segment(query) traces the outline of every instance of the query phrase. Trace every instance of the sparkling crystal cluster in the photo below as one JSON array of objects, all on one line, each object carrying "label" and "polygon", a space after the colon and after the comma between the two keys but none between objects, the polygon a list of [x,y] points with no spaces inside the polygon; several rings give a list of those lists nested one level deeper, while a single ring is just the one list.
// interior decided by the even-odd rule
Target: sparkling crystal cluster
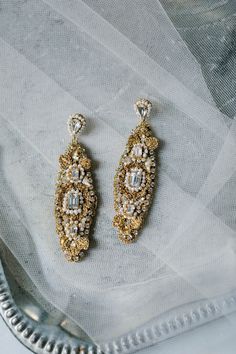
[{"label": "sparkling crystal cluster", "polygon": [[130,243],[135,240],[142,225],[148,208],[150,204],[154,186],[156,166],[154,151],[158,146],[158,139],[154,137],[147,119],[150,113],[151,104],[148,100],[141,99],[136,102],[135,108],[137,115],[142,119],[129,138],[124,152],[121,158],[114,182],[114,205],[116,213],[112,224],[118,229],[120,239],[126,243]]},{"label": "sparkling crystal cluster", "polygon": [[76,138],[78,134],[86,123],[83,116],[77,114],[70,117],[68,125],[73,141],[68,147],[65,153],[59,157],[60,168],[58,176],[55,199],[55,206],[56,228],[58,234],[60,238],[60,244],[65,255],[69,261],[80,261],[89,247],[89,233],[96,207],[97,202],[94,190],[92,177],[90,172],[91,162],[85,154],[85,150],[78,142]]}]

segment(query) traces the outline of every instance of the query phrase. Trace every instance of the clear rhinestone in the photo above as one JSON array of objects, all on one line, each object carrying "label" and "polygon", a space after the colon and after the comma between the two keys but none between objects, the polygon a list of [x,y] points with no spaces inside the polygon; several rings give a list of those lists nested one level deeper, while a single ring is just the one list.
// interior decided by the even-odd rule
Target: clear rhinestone
[{"label": "clear rhinestone", "polygon": [[85,118],[80,114],[75,114],[71,116],[70,117],[68,121],[68,127],[70,134],[74,135],[78,134],[85,125]]},{"label": "clear rhinestone", "polygon": [[84,169],[75,163],[73,165],[68,168],[67,173],[67,178],[70,182],[74,182],[76,183],[82,180],[84,175]]},{"label": "clear rhinestone", "polygon": [[131,187],[136,188],[140,187],[142,180],[142,171],[140,170],[136,170],[138,171],[132,171],[129,176],[128,182]]},{"label": "clear rhinestone", "polygon": [[79,205],[79,195],[77,193],[71,192],[70,194],[69,192],[68,201],[68,207],[71,211],[72,210],[78,209]]},{"label": "clear rhinestone", "polygon": [[76,150],[75,152],[72,157],[73,157],[73,159],[77,161],[79,158],[78,152]]},{"label": "clear rhinestone", "polygon": [[78,168],[73,168],[71,174],[73,178],[73,179],[78,180],[80,176],[80,172]]},{"label": "clear rhinestone", "polygon": [[135,104],[135,110],[136,112],[139,117],[145,119],[149,117],[152,105],[151,102],[146,99],[139,99]]},{"label": "clear rhinestone", "polygon": [[141,157],[143,152],[143,149],[141,145],[139,144],[138,144],[134,146],[132,150],[133,154],[138,157]]},{"label": "clear rhinestone", "polygon": [[84,178],[82,183],[87,186],[90,186],[91,184],[88,178],[86,177]]},{"label": "clear rhinestone", "polygon": [[76,225],[72,225],[74,226],[71,226],[70,230],[70,234],[74,235],[78,233],[78,227]]},{"label": "clear rhinestone", "polygon": [[147,108],[142,106],[138,106],[137,108],[138,112],[141,117],[146,118],[148,113],[148,109]]},{"label": "clear rhinestone", "polygon": [[79,132],[82,127],[81,121],[80,123],[79,121],[75,123],[74,126],[74,132],[77,133]]},{"label": "clear rhinestone", "polygon": [[135,209],[135,206],[133,204],[129,204],[127,207],[126,211],[128,215],[132,215]]}]

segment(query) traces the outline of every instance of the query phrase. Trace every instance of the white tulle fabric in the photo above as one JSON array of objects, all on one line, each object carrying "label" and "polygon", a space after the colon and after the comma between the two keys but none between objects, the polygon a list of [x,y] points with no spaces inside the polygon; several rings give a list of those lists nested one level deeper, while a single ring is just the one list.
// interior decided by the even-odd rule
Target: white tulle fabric
[{"label": "white tulle fabric", "polygon": [[[18,6],[15,0],[3,5],[4,12],[10,14],[13,25],[10,31],[8,21],[1,18],[0,59],[2,69],[0,73],[1,141],[1,237],[23,267],[44,297],[80,325],[96,343],[104,343],[144,326],[168,310],[201,300],[224,295],[234,290],[236,265],[235,252],[236,240],[235,213],[236,153],[235,144],[236,130],[235,121],[220,113],[216,107],[202,76],[201,68],[180,37],[158,1],[114,1],[46,0],[25,2]],[[79,264],[68,264],[60,250],[53,217],[54,188],[58,166],[58,155],[63,152],[70,140],[66,127],[67,116],[77,111],[88,117],[88,127],[81,137],[81,141],[88,149],[93,160],[99,203],[93,238],[93,245],[86,260]],[[127,246],[120,243],[112,226],[113,210],[113,178],[119,159],[131,130],[137,123],[132,104],[138,97],[148,97],[154,104],[151,124],[161,143],[158,155],[158,185],[148,220],[137,243]]]}]

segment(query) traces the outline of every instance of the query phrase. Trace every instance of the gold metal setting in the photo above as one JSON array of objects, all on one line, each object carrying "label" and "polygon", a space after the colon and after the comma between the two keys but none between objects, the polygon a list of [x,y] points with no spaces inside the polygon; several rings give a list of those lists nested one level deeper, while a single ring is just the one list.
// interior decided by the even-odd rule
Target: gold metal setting
[{"label": "gold metal setting", "polygon": [[78,135],[85,126],[85,118],[79,114],[75,114],[69,117],[68,125],[68,129],[72,137],[72,141],[67,148],[64,154],[59,157],[60,168],[57,181],[55,196],[55,208],[56,230],[60,238],[60,245],[68,261],[79,262],[84,256],[89,247],[89,234],[94,215],[96,210],[97,200],[94,190],[92,176],[90,171],[91,165],[91,161],[87,156],[83,147],[78,142]]},{"label": "gold metal setting", "polygon": [[145,99],[139,99],[134,106],[136,113],[140,119],[140,121],[136,128],[132,132],[129,138],[124,152],[121,158],[114,181],[114,206],[116,214],[113,220],[113,225],[118,229],[119,239],[125,243],[132,243],[137,238],[138,232],[142,225],[150,203],[155,182],[156,166],[154,151],[158,146],[158,139],[154,137],[149,124],[147,120],[149,117],[152,105],[151,102]]}]

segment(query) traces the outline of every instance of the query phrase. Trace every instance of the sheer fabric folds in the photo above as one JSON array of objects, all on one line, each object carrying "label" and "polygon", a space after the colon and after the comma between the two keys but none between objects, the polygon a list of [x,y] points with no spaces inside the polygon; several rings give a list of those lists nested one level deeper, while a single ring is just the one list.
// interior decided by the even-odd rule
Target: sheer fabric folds
[{"label": "sheer fabric folds", "polygon": [[[200,66],[183,41],[158,1],[112,1],[107,4],[105,0],[91,1],[33,0],[29,2],[13,0],[2,4],[0,15],[0,56],[1,184],[1,221],[0,236],[20,263],[44,297],[77,323],[95,342],[112,351],[112,342],[118,338],[126,339],[140,329],[154,328],[157,321],[171,311],[178,311],[179,316],[194,305],[234,294],[236,265],[235,250],[236,151],[235,146],[236,131],[235,120],[224,115],[218,110],[203,78]],[[66,125],[67,115],[77,111],[88,117],[88,128],[81,137],[81,142],[89,149],[91,157],[95,160],[94,171],[99,197],[98,213],[92,238],[94,245],[85,261],[78,264],[67,263],[60,251],[54,225],[53,207],[58,155],[63,151],[69,141]],[[138,97],[148,97],[153,103],[154,109],[150,119],[155,134],[162,141],[159,152],[158,182],[150,215],[137,243],[127,246],[120,243],[112,226],[113,210],[113,176],[130,131],[137,123],[132,104]],[[141,344],[149,345],[152,341],[147,338]]]}]

